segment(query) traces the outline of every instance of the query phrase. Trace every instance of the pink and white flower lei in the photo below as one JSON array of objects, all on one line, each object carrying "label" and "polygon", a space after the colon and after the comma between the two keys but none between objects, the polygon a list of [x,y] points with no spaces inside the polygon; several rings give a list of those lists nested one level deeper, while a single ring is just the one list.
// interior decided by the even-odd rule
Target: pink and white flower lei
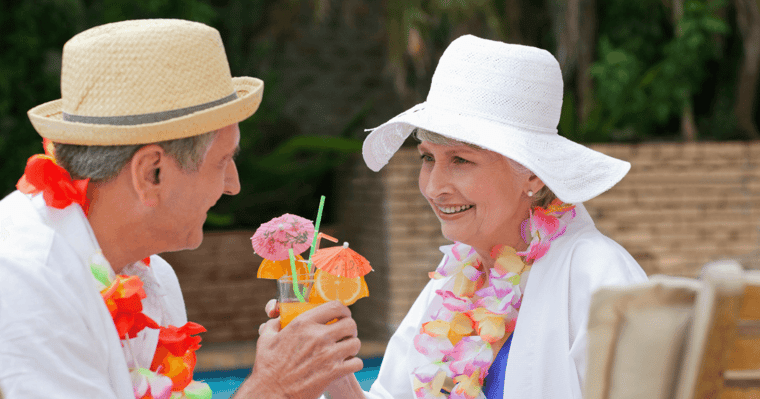
[{"label": "pink and white flower lei", "polygon": [[[413,388],[417,398],[486,399],[482,389],[483,382],[494,359],[494,354],[491,344],[500,340],[514,331],[523,295],[520,284],[522,274],[527,268],[526,263],[539,259],[546,254],[552,241],[564,234],[568,224],[576,215],[575,207],[556,200],[546,208],[535,207],[522,225],[523,238],[530,244],[525,252],[516,252],[512,247],[496,246],[490,255],[496,259],[494,267],[490,270],[488,285],[478,288],[478,281],[483,273],[482,264],[473,248],[456,242],[435,272],[430,273],[430,278],[437,279],[449,278],[444,286],[435,292],[442,300],[442,307],[433,311],[430,321],[423,323],[420,332],[414,339],[415,349],[429,360],[428,364],[416,368],[413,372]],[[444,387],[450,394],[441,391]]]}]

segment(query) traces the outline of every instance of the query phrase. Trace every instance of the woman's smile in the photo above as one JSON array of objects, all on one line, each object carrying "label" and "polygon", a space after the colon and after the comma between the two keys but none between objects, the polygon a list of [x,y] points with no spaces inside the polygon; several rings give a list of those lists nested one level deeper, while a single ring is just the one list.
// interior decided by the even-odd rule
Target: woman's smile
[{"label": "woman's smile", "polygon": [[467,211],[474,208],[474,205],[459,205],[453,206],[435,205],[439,212],[445,215],[457,215]]}]

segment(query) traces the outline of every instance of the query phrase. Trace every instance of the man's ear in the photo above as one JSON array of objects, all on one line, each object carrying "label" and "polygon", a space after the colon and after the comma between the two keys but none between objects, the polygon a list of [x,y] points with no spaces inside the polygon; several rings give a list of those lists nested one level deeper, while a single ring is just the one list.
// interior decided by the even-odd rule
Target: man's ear
[{"label": "man's ear", "polygon": [[132,158],[129,165],[131,173],[133,187],[138,197],[143,204],[151,207],[157,205],[160,198],[161,180],[161,168],[167,158],[166,152],[160,146],[154,144],[144,146],[137,151]]}]

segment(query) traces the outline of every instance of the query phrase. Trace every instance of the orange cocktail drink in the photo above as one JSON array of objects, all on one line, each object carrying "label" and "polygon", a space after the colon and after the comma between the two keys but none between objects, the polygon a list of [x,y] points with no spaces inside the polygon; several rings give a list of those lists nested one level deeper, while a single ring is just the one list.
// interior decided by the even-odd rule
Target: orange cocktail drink
[{"label": "orange cocktail drink", "polygon": [[280,320],[281,328],[283,328],[289,324],[295,317],[307,311],[320,305],[320,303],[315,303],[307,302],[303,303],[299,302],[290,302],[286,303],[280,303]]},{"label": "orange cocktail drink", "polygon": [[[313,275],[307,274],[297,275],[296,284],[294,288],[292,276],[288,275],[282,276],[278,281],[278,301],[280,309],[280,320],[281,328],[285,327],[297,316],[313,308],[318,306],[322,303],[309,302],[309,298],[314,284],[314,279]],[[302,303],[301,299],[305,300]],[[300,294],[301,298],[297,295]]]}]

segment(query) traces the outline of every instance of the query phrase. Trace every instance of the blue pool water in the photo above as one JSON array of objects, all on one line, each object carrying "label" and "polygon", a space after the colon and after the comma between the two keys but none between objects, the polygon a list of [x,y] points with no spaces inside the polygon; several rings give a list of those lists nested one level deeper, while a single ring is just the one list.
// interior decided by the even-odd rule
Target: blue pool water
[{"label": "blue pool water", "polygon": [[[250,368],[243,369],[208,371],[194,373],[194,379],[208,383],[213,393],[212,399],[229,399],[238,387],[250,373]],[[363,390],[368,391],[373,382],[377,377],[382,358],[373,358],[369,359],[363,359],[364,363],[364,367],[356,376]]]}]

